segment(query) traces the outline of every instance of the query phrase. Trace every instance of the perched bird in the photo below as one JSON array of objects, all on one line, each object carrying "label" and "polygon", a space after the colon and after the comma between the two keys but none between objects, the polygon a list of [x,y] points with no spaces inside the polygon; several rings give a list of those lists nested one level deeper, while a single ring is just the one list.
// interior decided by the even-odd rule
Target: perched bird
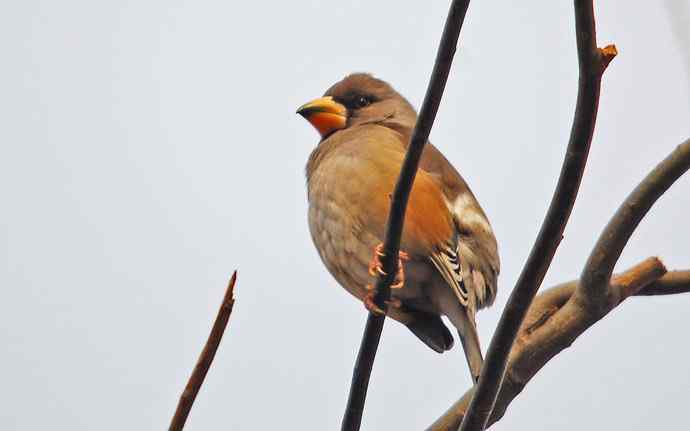
[{"label": "perched bird", "polygon": [[[310,156],[306,167],[309,207],[308,217],[312,239],[325,266],[346,290],[364,302],[368,309],[379,312],[372,301],[373,276],[380,268],[379,257],[392,194],[417,116],[410,103],[385,82],[367,74],[356,73],[348,76],[328,89],[324,96],[302,106],[297,111],[319,131],[321,140]],[[387,315],[405,325],[430,348],[440,353],[452,348],[453,338],[440,317],[445,315],[457,329],[473,379],[477,380],[483,361],[475,321],[476,310],[492,305],[496,295],[499,260],[496,241],[488,219],[460,174],[432,144],[426,144],[409,200],[401,242],[400,271],[393,286]]]}]

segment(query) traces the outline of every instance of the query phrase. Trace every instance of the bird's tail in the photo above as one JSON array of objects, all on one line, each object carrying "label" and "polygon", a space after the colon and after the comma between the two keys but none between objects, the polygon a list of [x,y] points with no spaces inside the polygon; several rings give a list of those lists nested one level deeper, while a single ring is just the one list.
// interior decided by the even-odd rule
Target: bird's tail
[{"label": "bird's tail", "polygon": [[441,353],[452,348],[454,341],[452,335],[439,316],[434,314],[421,313],[414,313],[414,317],[412,321],[406,324],[409,329],[422,341],[429,347],[435,351]]},{"label": "bird's tail", "polygon": [[456,328],[463,348],[472,378],[475,384],[478,380],[483,363],[483,359],[482,355],[474,317],[474,313],[471,312],[456,301],[453,305],[448,301],[444,303],[449,305],[446,309],[446,315],[451,321]]},{"label": "bird's tail", "polygon": [[483,359],[479,339],[475,324],[467,317],[467,325],[458,325],[458,334],[461,341],[472,378],[475,383],[478,381],[483,363]]}]

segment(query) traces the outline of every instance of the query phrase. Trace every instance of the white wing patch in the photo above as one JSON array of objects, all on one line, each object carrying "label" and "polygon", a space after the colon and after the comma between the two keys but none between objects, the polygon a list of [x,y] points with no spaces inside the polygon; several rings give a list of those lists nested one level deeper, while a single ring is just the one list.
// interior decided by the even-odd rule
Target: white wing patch
[{"label": "white wing patch", "polygon": [[476,202],[469,193],[460,193],[453,203],[449,206],[456,219],[461,225],[477,227],[481,227],[485,231],[491,233],[493,232],[491,227],[487,221],[482,215],[481,213],[476,210]]},{"label": "white wing patch", "polygon": [[[457,227],[460,231],[455,239],[444,245],[431,255],[430,259],[445,281],[451,287],[461,304],[466,307],[486,306],[493,302],[496,288],[494,283],[488,281],[477,266],[481,261],[468,244],[463,243],[463,239],[460,232],[464,231],[469,238],[475,240],[474,236],[480,232],[493,236],[492,229],[472,195],[467,191],[466,193],[460,193],[454,201],[446,201],[447,206],[452,213]],[[473,296],[470,302],[470,292]]]}]

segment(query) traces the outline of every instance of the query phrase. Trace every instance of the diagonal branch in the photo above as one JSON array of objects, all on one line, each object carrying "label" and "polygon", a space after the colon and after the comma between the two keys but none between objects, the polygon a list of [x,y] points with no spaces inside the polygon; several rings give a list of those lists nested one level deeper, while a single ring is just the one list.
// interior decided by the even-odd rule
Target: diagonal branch
[{"label": "diagonal branch", "polygon": [[[580,281],[566,283],[548,290],[537,297],[530,307],[508,359],[508,372],[499,389],[496,403],[489,415],[489,425],[501,419],[508,406],[537,372],[551,359],[574,342],[582,333],[631,296],[643,296],[664,295],[690,292],[690,270],[667,273],[663,264],[656,258],[649,258],[620,275],[603,279],[605,293],[595,302],[588,294],[594,287],[583,284],[591,282],[590,271],[596,273],[610,271],[616,263],[623,248],[630,238],[635,228],[657,199],[685,172],[690,168],[690,138],[678,147],[649,173],[626,199],[607,225],[590,256],[599,256],[594,261],[591,257]],[[431,431],[455,430],[471,407],[470,402],[478,388],[473,387],[430,427]],[[598,268],[591,270],[592,262],[602,262]]]},{"label": "diagonal branch", "polygon": [[[386,302],[390,297],[390,286],[393,282],[397,271],[397,263],[406,207],[421,155],[434,122],[443,93],[455,52],[460,32],[470,0],[453,0],[447,18],[438,50],[431,78],[420,111],[393,195],[384,238],[384,255],[380,258],[385,275],[381,275],[377,278],[375,303],[385,311]],[[386,317],[369,313],[353,374],[350,391],[341,430],[356,430],[360,428],[368,384],[383,326]]]},{"label": "diagonal branch", "polygon": [[178,431],[183,429],[187,418],[197,395],[204,381],[206,375],[211,365],[222,338],[230,317],[235,302],[234,295],[234,291],[237,275],[237,271],[235,271],[230,280],[216,318],[206,343],[201,353],[185,388],[181,396],[169,428],[170,431]]},{"label": "diagonal branch", "polygon": [[595,23],[592,0],[575,0],[575,21],[579,70],[579,82],[575,114],[568,145],[559,180],[550,206],[536,241],[520,276],[504,310],[489,348],[476,390],[461,426],[460,431],[483,430],[491,413],[503,379],[512,345],[527,311],[541,284],[558,246],[575,201],[586,163],[596,120],[602,74],[617,52],[613,45],[599,50],[596,45]]}]

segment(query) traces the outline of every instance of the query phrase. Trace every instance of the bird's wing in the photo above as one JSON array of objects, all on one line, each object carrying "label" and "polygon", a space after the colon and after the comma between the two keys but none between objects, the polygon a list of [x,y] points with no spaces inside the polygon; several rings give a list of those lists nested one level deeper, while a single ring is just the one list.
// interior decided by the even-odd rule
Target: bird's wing
[{"label": "bird's wing", "polygon": [[496,240],[489,221],[466,182],[439,150],[429,143],[425,148],[420,164],[421,169],[425,170],[438,182],[451,211],[457,233],[455,255],[459,260],[467,291],[473,291],[476,297],[476,304],[478,308],[490,305],[496,296],[497,286],[497,277],[500,270],[500,263]]},{"label": "bird's wing", "polygon": [[463,279],[460,258],[457,251],[458,249],[451,244],[447,244],[442,248],[431,254],[430,259],[433,264],[445,281],[452,289],[459,301],[464,307],[468,306],[469,297],[469,293]]}]

